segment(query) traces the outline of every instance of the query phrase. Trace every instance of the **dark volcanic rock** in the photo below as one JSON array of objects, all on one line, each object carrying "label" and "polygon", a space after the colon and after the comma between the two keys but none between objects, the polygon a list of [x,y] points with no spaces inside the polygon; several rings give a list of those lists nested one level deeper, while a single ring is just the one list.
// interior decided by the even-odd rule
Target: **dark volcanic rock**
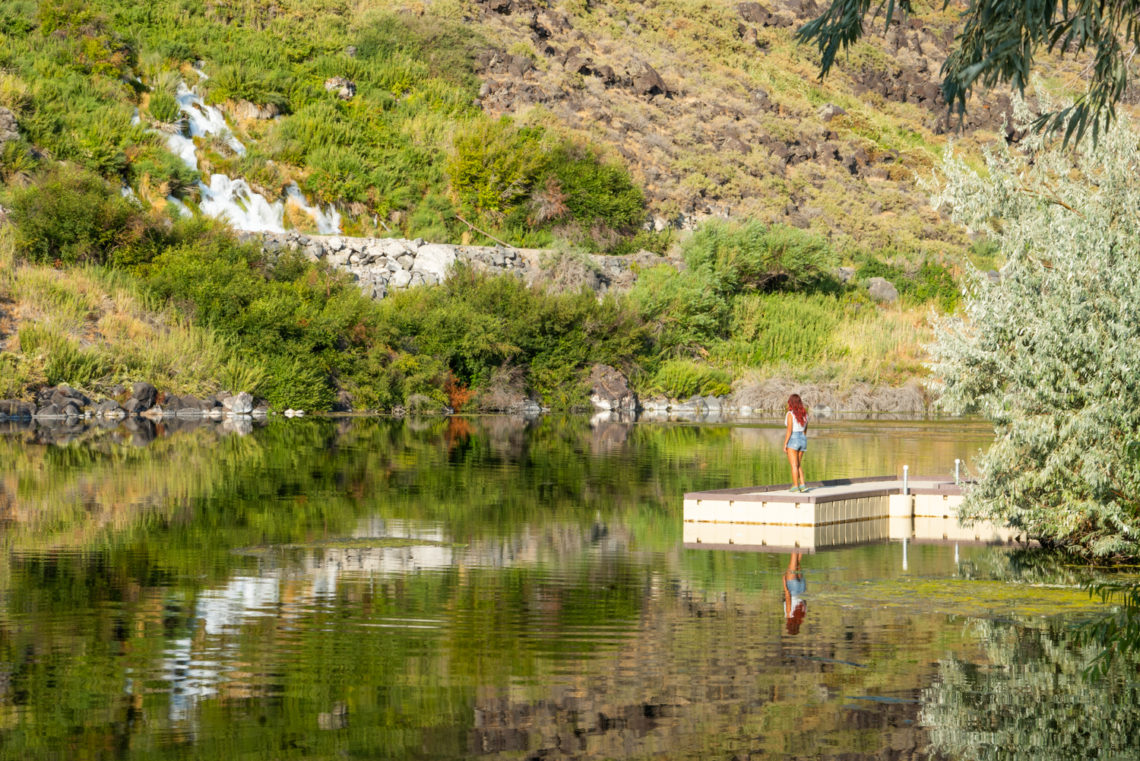
[{"label": "dark volcanic rock", "polygon": [[64,411],[59,405],[49,404],[36,411],[35,418],[53,418],[64,417]]},{"label": "dark volcanic rock", "polygon": [[515,55],[510,58],[509,69],[510,73],[516,77],[521,77],[534,68],[534,64],[530,58],[524,55]]},{"label": "dark volcanic rock", "polygon": [[632,78],[632,86],[635,93],[648,96],[661,95],[669,96],[671,92],[660,75],[654,68],[647,64],[645,64],[639,73],[635,74]]},{"label": "dark volcanic rock", "polygon": [[121,416],[125,412],[121,406],[114,400],[107,400],[97,404],[92,411],[98,416],[109,417]]},{"label": "dark volcanic rock", "polygon": [[756,2],[742,2],[737,7],[742,19],[750,23],[766,25],[772,17],[772,15],[767,8]]},{"label": "dark volcanic rock", "polygon": [[145,382],[137,382],[132,385],[132,392],[131,397],[128,402],[134,401],[133,409],[129,407],[124,407],[130,412],[142,412],[154,406],[157,400],[158,391],[152,384]]}]

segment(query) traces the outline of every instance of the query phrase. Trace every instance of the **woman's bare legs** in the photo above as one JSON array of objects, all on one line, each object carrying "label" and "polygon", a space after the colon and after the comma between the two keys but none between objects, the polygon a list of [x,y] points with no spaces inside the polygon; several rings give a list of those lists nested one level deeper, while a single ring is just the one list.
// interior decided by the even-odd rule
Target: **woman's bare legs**
[{"label": "woman's bare legs", "polygon": [[799,482],[801,489],[806,490],[806,482],[803,474],[802,461],[805,452],[801,450],[795,450],[794,453],[796,461],[795,468],[797,475],[798,473]]},{"label": "woman's bare legs", "polygon": [[790,464],[792,481],[792,489],[802,484],[803,479],[800,464],[802,457],[802,452],[789,448],[785,449]]}]

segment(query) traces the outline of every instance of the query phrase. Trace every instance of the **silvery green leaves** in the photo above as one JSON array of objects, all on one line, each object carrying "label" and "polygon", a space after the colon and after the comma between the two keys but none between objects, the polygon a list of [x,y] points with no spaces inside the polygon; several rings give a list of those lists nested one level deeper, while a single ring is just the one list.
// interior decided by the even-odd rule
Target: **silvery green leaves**
[{"label": "silvery green leaves", "polygon": [[[1006,262],[996,283],[973,271],[966,290],[964,311],[937,322],[933,370],[943,389],[942,403],[950,412],[978,412],[995,424],[996,441],[980,462],[980,482],[966,497],[964,515],[1007,520],[1046,542],[1097,557],[1140,555],[1140,460],[1134,455],[1140,435],[1140,269],[1140,155],[1131,125],[1123,118],[1098,140],[1064,152],[1060,141],[1032,134],[1016,150],[1004,144],[987,153],[984,177],[948,154],[943,166],[946,179],[933,200],[973,230],[988,232],[999,244]],[[1015,103],[1020,127],[1032,118],[1023,102]]]},{"label": "silvery green leaves", "polygon": [[[1090,130],[1095,141],[1112,122],[1116,105],[1124,95],[1133,72],[1131,65],[1140,42],[1140,15],[1137,0],[1077,0],[1073,2],[1006,2],[1002,0],[974,0],[961,11],[962,27],[955,39],[955,45],[942,65],[942,94],[952,110],[963,113],[974,88],[1008,84],[1022,94],[1028,84],[1040,50],[1087,59],[1087,88],[1077,102],[1041,114],[1031,126],[1063,133],[1063,142],[1078,141]],[[895,0],[874,4],[869,0],[832,0],[822,15],[797,31],[798,41],[815,43],[821,54],[821,77],[827,74],[838,52],[857,42],[863,33],[863,21],[874,5],[875,21],[881,14],[887,27],[897,11]],[[897,7],[902,14],[912,12],[911,0],[899,0]]]}]

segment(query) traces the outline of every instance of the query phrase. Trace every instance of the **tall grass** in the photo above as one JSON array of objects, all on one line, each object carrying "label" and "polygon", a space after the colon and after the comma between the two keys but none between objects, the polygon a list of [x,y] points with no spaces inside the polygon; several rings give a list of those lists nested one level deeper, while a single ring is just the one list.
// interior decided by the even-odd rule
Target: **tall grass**
[{"label": "tall grass", "polygon": [[0,246],[0,264],[4,265],[0,288],[0,300],[12,315],[20,318],[17,342],[1,355],[6,363],[5,383],[0,384],[0,395],[16,396],[38,385],[65,383],[94,392],[104,391],[116,383],[147,380],[170,392],[203,394],[217,390],[220,380],[235,377],[248,384],[231,388],[255,391],[260,365],[242,357],[218,335],[147,303],[134,282],[120,273],[88,268],[64,270],[16,262],[9,242]]}]

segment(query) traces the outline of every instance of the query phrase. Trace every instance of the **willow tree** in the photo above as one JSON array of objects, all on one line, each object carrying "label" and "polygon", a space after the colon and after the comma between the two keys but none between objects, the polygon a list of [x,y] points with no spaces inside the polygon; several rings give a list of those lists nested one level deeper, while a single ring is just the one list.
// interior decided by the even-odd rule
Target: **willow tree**
[{"label": "willow tree", "polygon": [[[949,155],[943,165],[945,178],[933,200],[974,231],[989,231],[1007,261],[995,281],[974,270],[967,274],[964,311],[937,322],[933,370],[941,386],[943,406],[954,413],[978,412],[994,423],[995,441],[979,462],[979,481],[964,500],[963,516],[1007,521],[1045,542],[1090,556],[1140,556],[1140,219],[1140,145],[1127,119],[1123,116],[1094,143],[1087,141],[1068,151],[1046,136],[1031,133],[1017,148],[1001,145],[986,154],[986,172],[979,173]],[[1016,101],[1014,117],[1023,124],[1032,119],[1024,103]]]},{"label": "willow tree", "polygon": [[[1088,0],[1029,2],[1025,0],[972,0],[960,10],[962,24],[942,68],[942,91],[948,105],[962,113],[975,86],[992,87],[998,84],[1009,84],[1022,94],[1029,83],[1038,55],[1044,51],[1075,56],[1086,61],[1087,84],[1085,93],[1073,104],[1041,115],[1035,120],[1036,126],[1065,127],[1065,142],[1073,135],[1079,139],[1091,125],[1093,136],[1110,123],[1134,75],[1133,60],[1140,46],[1140,7],[1135,0]],[[897,11],[908,14],[914,11],[912,0],[884,0],[874,5],[871,0],[832,0],[822,14],[798,30],[798,40],[816,44],[821,54],[821,77],[827,74],[839,53],[861,38],[865,18],[875,7],[875,16],[883,11],[888,26]]]}]

